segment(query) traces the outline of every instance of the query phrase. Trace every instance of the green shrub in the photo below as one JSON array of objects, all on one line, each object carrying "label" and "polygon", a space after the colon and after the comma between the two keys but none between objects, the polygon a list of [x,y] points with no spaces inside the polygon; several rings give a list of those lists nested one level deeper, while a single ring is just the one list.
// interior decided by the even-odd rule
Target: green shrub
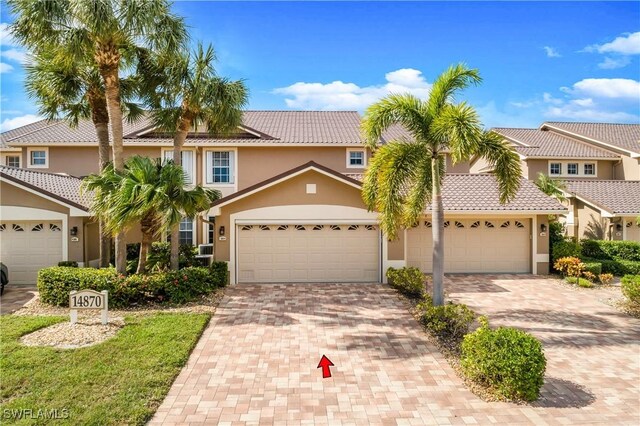
[{"label": "green shrub", "polygon": [[602,263],[600,262],[583,262],[585,266],[585,273],[588,272],[594,275],[594,276],[598,276],[602,274]]},{"label": "green shrub", "polygon": [[554,264],[558,259],[568,257],[579,257],[581,253],[581,248],[580,244],[573,241],[561,241],[553,245],[552,252],[552,259]]},{"label": "green shrub", "polygon": [[628,300],[634,303],[640,303],[640,275],[626,275],[621,278],[621,288],[622,292]]},{"label": "green shrub", "polygon": [[[170,270],[170,243],[166,242],[153,242],[147,258],[147,272],[155,272]],[[198,266],[196,262],[197,248],[189,244],[181,244],[179,247],[179,268]],[[127,273],[134,273],[137,268],[139,257],[140,243],[127,244]]]},{"label": "green shrub", "polygon": [[73,290],[92,289],[98,291],[109,290],[109,304],[113,307],[125,307],[140,303],[155,302],[184,303],[226,284],[227,280],[227,274],[210,268],[190,267],[179,270],[143,275],[136,274],[125,277],[117,274],[113,268],[104,269],[57,267],[42,269],[38,276],[38,287],[42,302],[60,306],[68,306],[69,293]]},{"label": "green shrub", "polygon": [[630,241],[618,241],[596,240],[582,240],[582,256],[595,259],[618,260],[640,262],[640,242]]},{"label": "green shrub", "polygon": [[583,257],[583,262],[597,262],[601,263],[602,273],[608,273],[612,274],[616,276],[621,276],[629,274],[636,275],[640,274],[640,262],[635,261],[621,260],[593,259],[587,257]]},{"label": "green shrub", "polygon": [[464,337],[461,348],[461,366],[466,376],[473,380],[491,388],[501,396],[512,399],[532,401],[537,399],[544,381],[544,375],[546,367],[546,360],[541,344],[534,336],[514,328],[500,328],[493,330],[489,328],[486,318],[482,318],[480,328]]},{"label": "green shrub", "polygon": [[456,304],[450,303],[442,306],[430,306],[425,309],[421,319],[424,326],[437,337],[445,342],[455,343],[459,342],[465,334],[469,332],[469,327],[473,322],[475,318],[475,313],[464,304]]},{"label": "green shrub", "polygon": [[78,262],[74,261],[60,261],[62,262],[58,262],[58,267],[72,267],[77,268],[79,267]]},{"label": "green shrub", "polygon": [[398,269],[390,267],[387,271],[387,278],[390,285],[409,297],[418,298],[422,296],[425,292],[425,276],[418,268],[412,267],[405,267]]},{"label": "green shrub", "polygon": [[220,286],[224,286],[228,285],[229,281],[229,275],[228,266],[226,262],[222,261],[214,261],[210,266],[211,273],[215,282]]}]

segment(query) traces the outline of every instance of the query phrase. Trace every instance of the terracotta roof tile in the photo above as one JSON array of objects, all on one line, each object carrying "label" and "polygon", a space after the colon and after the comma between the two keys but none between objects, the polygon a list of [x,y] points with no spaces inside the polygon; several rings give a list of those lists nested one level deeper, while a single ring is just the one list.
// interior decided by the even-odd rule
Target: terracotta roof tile
[{"label": "terracotta roof tile", "polygon": [[37,191],[79,208],[86,211],[90,203],[91,193],[80,194],[81,179],[72,176],[4,166],[0,166],[0,176],[20,184],[23,184]]},{"label": "terracotta roof tile", "polygon": [[611,152],[550,131],[545,131],[537,129],[517,128],[494,128],[492,130],[513,141],[516,149],[519,153],[527,157],[564,158],[619,158],[619,156]]},{"label": "terracotta roof tile", "polygon": [[598,180],[567,180],[565,183],[569,192],[613,214],[620,215],[626,214],[635,215],[640,215],[640,181]]},{"label": "terracotta roof tile", "polygon": [[[446,212],[480,211],[503,211],[507,212],[528,211],[541,211],[539,212],[566,210],[559,202],[543,193],[530,181],[522,179],[520,188],[512,201],[504,205],[499,202],[499,194],[498,187],[495,177],[491,174],[446,174],[443,183],[443,205]],[[364,174],[346,174],[351,178],[359,180],[363,179]],[[429,205],[426,210],[431,210]]]},{"label": "terracotta roof tile", "polygon": [[593,139],[625,150],[640,154],[640,124],[593,123],[575,122],[546,122],[540,127],[551,127],[577,134],[587,138]]}]

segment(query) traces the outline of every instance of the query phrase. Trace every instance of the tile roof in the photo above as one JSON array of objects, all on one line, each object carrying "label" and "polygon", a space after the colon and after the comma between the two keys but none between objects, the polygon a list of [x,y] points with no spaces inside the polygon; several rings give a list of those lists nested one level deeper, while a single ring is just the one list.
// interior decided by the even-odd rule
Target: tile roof
[{"label": "tile roof", "polygon": [[602,123],[566,122],[545,122],[540,128],[550,127],[570,132],[614,146],[629,151],[640,154],[640,124],[624,124]]},{"label": "tile roof", "polygon": [[640,215],[640,181],[598,180],[565,180],[567,191],[575,195],[596,206],[616,215],[628,214],[633,215]]},{"label": "tile roof", "polygon": [[80,194],[81,179],[71,176],[4,166],[0,166],[0,176],[7,179],[28,187],[36,191],[54,198],[83,210],[88,211],[91,193]]},{"label": "tile roof", "polygon": [[[186,145],[201,144],[242,144],[246,145],[277,144],[296,144],[359,145],[363,143],[360,134],[360,115],[354,111],[244,111],[243,126],[260,134],[254,139],[212,138],[205,134],[198,138],[188,137]],[[1,134],[2,144],[29,144],[33,145],[52,144],[98,144],[93,123],[89,120],[82,120],[76,128],[70,128],[65,121],[56,120],[54,121],[43,121],[6,132]],[[172,139],[168,137],[145,137],[139,133],[151,129],[151,122],[147,116],[133,123],[124,122],[125,143],[172,144]]]},{"label": "tile roof", "polygon": [[[499,194],[498,187],[494,174],[454,174],[446,173],[443,184],[443,205],[446,212],[485,211],[503,211],[508,212],[529,211],[538,211],[542,212],[567,210],[559,202],[543,193],[529,180],[522,179],[520,188],[512,201],[504,205],[499,202]],[[363,174],[346,174],[352,178],[358,180],[363,180]],[[432,209],[428,205],[426,211]]]},{"label": "tile roof", "polygon": [[611,152],[550,131],[545,131],[537,129],[519,128],[493,128],[492,130],[513,141],[517,152],[527,157],[572,158],[619,158],[619,156]]}]

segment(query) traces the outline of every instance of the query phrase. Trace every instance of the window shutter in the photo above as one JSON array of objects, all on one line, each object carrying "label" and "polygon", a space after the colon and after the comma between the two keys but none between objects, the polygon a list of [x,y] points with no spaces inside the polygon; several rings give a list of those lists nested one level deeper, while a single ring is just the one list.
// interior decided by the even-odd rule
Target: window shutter
[{"label": "window shutter", "polygon": [[213,152],[211,151],[207,151],[206,160],[206,183],[210,184],[213,183]]},{"label": "window shutter", "polygon": [[229,175],[230,173],[229,179],[229,183],[231,184],[235,183],[235,152],[233,151],[229,151]]},{"label": "window shutter", "polygon": [[193,151],[181,151],[181,160],[183,169],[187,176],[187,181],[186,183],[190,184],[194,184],[193,161]]}]

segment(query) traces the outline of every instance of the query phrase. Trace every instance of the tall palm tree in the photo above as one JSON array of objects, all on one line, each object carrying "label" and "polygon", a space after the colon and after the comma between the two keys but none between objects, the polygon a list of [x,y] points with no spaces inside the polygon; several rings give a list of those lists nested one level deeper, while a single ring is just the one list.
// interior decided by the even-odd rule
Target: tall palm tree
[{"label": "tall palm tree", "polygon": [[[375,152],[365,175],[363,186],[363,199],[370,210],[377,210],[381,217],[381,227],[390,239],[394,239],[400,226],[406,228],[413,226],[424,212],[427,204],[431,203],[433,242],[433,300],[436,305],[444,304],[444,216],[442,200],[442,187],[445,168],[446,155],[450,154],[454,163],[467,161],[474,155],[485,158],[492,166],[498,182],[501,203],[507,202],[517,193],[522,175],[518,156],[511,146],[494,132],[484,132],[475,109],[464,102],[454,104],[453,99],[456,93],[472,84],[479,84],[481,79],[477,70],[458,64],[449,68],[437,78],[432,87],[428,99],[422,100],[410,94],[392,94],[370,106],[366,111],[362,126],[366,145]],[[413,140],[394,140],[378,148],[381,137],[387,128],[396,124],[403,126],[410,134]]]},{"label": "tall palm tree", "polygon": [[91,208],[98,216],[104,219],[108,229],[115,233],[124,231],[133,225],[140,223],[142,236],[137,273],[145,273],[147,258],[152,241],[179,222],[183,216],[193,218],[200,212],[209,208],[211,202],[219,198],[221,194],[216,190],[205,189],[199,185],[189,189],[184,187],[185,174],[182,168],[170,162],[138,156],[128,158],[122,171],[115,170],[110,164],[101,175],[91,175],[84,180],[82,188],[95,192]]},{"label": "tall palm tree", "polygon": [[[45,50],[30,56],[30,62],[26,67],[26,89],[29,96],[37,100],[40,115],[48,119],[62,118],[72,127],[77,127],[80,120],[91,118],[97,133],[99,170],[103,171],[110,160],[110,140],[108,127],[109,119],[102,81],[93,61],[86,63],[75,62],[71,64],[59,60],[51,50]],[[121,79],[121,91],[123,95],[122,107],[127,119],[132,121],[138,119],[144,111],[135,103],[127,100],[136,96],[136,88],[131,79]],[[104,225],[101,220],[99,224],[100,244],[100,268],[109,266],[111,239],[104,231]]]},{"label": "tall palm tree", "polygon": [[[137,50],[142,46],[161,51],[175,52],[182,47],[188,38],[183,19],[170,12],[171,3],[166,0],[7,0],[11,10],[16,19],[10,28],[13,36],[32,51],[52,50],[60,59],[71,63],[92,58],[102,78],[113,140],[113,163],[116,170],[120,170],[124,167],[123,146],[123,129],[120,86],[120,70],[134,61]],[[116,269],[122,273],[126,273],[126,250],[124,235],[116,235]]]},{"label": "tall palm tree", "polygon": [[[147,62],[141,61],[143,79],[146,83],[147,102],[150,108],[152,120],[157,127],[173,134],[173,162],[177,165],[181,165],[181,152],[187,137],[192,128],[205,127],[210,134],[222,134],[234,131],[242,122],[242,110],[248,100],[248,90],[242,80],[232,81],[218,76],[214,67],[215,55],[211,44],[205,49],[200,43],[195,51],[168,57],[147,57]],[[171,269],[177,269],[179,257],[179,223],[171,231]]]},{"label": "tall palm tree", "polygon": [[534,182],[537,187],[545,194],[556,199],[560,202],[566,201],[567,199],[565,195],[564,190],[566,190],[566,184],[561,180],[554,179],[539,171],[537,178]]}]

